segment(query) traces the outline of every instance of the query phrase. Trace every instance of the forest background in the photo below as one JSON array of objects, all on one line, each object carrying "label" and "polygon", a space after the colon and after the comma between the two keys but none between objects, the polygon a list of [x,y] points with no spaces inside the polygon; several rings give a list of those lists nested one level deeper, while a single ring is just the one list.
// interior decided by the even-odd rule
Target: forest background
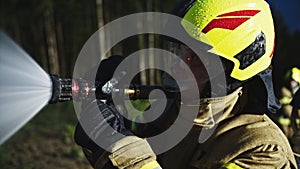
[{"label": "forest background", "polygon": [[[105,0],[12,0],[8,1],[0,0],[0,29],[6,33],[15,41],[47,72],[53,74],[57,74],[63,77],[72,77],[74,66],[79,53],[83,46],[90,36],[107,23],[123,16],[135,13],[148,11],[163,12],[169,13],[180,0],[167,1],[155,0],[117,0],[115,1]],[[0,164],[1,168],[22,168],[26,169],[35,168],[90,168],[79,147],[74,143],[73,136],[74,128],[77,122],[73,107],[71,103],[62,103],[55,105],[48,105],[23,128],[0,147]],[[298,50],[300,42],[300,32],[296,30],[292,32],[285,22],[284,18],[277,8],[272,7],[276,33],[276,41],[275,52],[273,61],[275,89],[277,94],[284,83],[284,75],[290,68],[300,65],[300,59]],[[109,54],[118,54],[126,56],[140,49],[152,47],[157,45],[156,39],[152,35],[146,34],[132,37],[123,41],[111,50]],[[150,78],[144,79],[145,83],[157,83],[157,79]],[[148,72],[150,76],[154,77],[159,76],[159,72]],[[148,62],[144,58],[141,62]]]}]

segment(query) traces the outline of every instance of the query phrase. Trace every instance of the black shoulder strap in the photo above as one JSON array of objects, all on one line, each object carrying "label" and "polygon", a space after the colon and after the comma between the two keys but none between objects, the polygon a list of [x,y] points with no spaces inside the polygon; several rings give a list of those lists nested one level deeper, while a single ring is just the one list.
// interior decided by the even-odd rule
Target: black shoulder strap
[{"label": "black shoulder strap", "polygon": [[293,99],[291,103],[292,106],[299,109],[300,107],[300,89],[298,89],[298,90],[293,97]]},{"label": "black shoulder strap", "polygon": [[267,92],[267,107],[268,111],[272,113],[276,113],[281,107],[281,105],[276,97],[274,93],[273,83],[272,76],[272,70],[270,66],[269,68],[262,72],[258,74],[258,75],[263,82],[266,88]]}]

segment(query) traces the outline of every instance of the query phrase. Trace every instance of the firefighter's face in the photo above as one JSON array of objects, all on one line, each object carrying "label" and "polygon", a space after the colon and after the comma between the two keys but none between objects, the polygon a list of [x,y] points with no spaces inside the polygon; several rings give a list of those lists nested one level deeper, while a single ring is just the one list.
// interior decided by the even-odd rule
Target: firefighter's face
[{"label": "firefighter's face", "polygon": [[[193,78],[195,78],[198,86],[199,91],[201,94],[201,92],[205,87],[206,83],[208,80],[208,75],[205,66],[207,66],[208,63],[204,60],[199,58],[190,48],[184,45],[180,45],[181,57],[184,61],[185,64],[188,65],[189,68],[192,72],[194,76]],[[181,69],[182,63],[179,64],[173,67],[173,73],[175,73],[183,78],[186,78],[186,72],[185,72]]]}]

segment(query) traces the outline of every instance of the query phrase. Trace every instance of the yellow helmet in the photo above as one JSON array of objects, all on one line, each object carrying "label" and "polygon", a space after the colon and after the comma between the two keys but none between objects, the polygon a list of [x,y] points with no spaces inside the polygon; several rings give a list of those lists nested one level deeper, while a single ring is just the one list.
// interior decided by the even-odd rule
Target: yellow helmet
[{"label": "yellow helmet", "polygon": [[[250,78],[269,67],[273,56],[275,35],[272,15],[268,4],[263,0],[192,0],[184,6],[185,10],[181,9],[182,25],[189,35],[198,40],[212,46],[210,52],[222,57],[234,63],[234,67],[230,74],[230,76],[241,81],[246,80]],[[188,23],[188,22],[193,24],[195,27],[191,28]]]}]

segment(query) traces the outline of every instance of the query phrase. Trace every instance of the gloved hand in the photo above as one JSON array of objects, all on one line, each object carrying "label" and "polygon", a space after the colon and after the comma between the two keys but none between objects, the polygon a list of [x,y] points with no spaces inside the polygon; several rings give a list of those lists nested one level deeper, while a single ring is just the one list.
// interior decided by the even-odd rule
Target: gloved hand
[{"label": "gloved hand", "polygon": [[[114,104],[109,100],[105,103],[100,100],[95,100],[91,102],[87,101],[82,103],[82,111],[80,115],[80,124],[76,133],[75,137],[79,143],[93,152],[93,159],[91,164],[93,165],[95,169],[102,168],[108,158],[101,148],[107,150],[109,153],[109,158],[113,165],[118,168],[134,169],[139,168],[147,169],[160,168],[158,163],[156,161],[156,157],[147,141],[133,135],[130,131],[126,129],[123,118],[116,108]],[[120,56],[115,55],[101,61],[100,65],[97,71],[96,80],[98,82],[102,82],[100,86],[106,84],[112,77],[116,68],[124,58]],[[81,137],[88,137],[91,139],[85,139]],[[84,133],[82,130],[83,127]]]},{"label": "gloved hand", "polygon": [[115,166],[119,168],[135,169],[144,168],[144,169],[151,168],[160,168],[158,163],[156,161],[156,157],[150,146],[146,140],[135,136],[128,130],[125,127],[124,123],[123,118],[112,103],[107,104],[99,100],[96,100],[88,104],[81,114],[80,122],[85,131],[90,138],[99,145],[110,152],[109,158],[113,164]]},{"label": "gloved hand", "polygon": [[115,106],[111,103],[107,104],[99,100],[95,100],[82,107],[85,108],[80,115],[80,123],[84,130],[91,139],[96,143],[105,149],[109,148],[109,146],[126,136],[132,135],[130,131],[126,129],[122,115],[118,112]]}]

